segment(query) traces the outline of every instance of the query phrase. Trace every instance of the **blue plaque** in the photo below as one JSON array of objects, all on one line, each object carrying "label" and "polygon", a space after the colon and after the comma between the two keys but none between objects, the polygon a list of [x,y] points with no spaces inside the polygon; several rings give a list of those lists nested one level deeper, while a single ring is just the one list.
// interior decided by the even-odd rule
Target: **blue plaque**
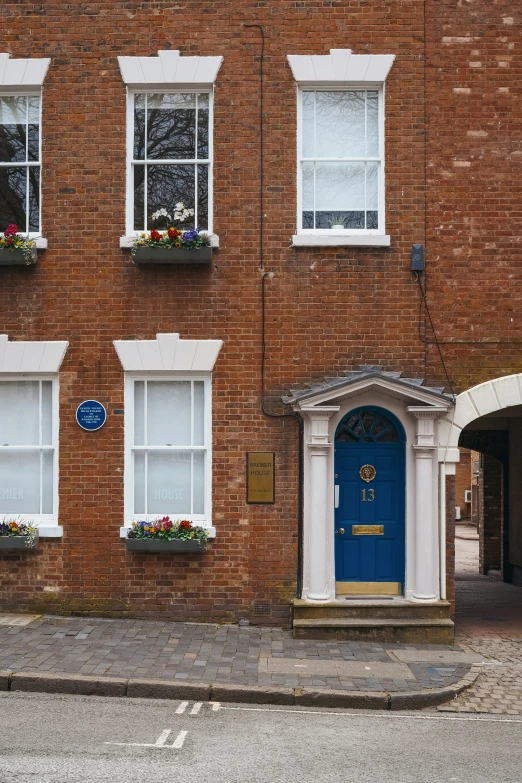
[{"label": "blue plaque", "polygon": [[86,400],[79,405],[76,412],[76,418],[77,422],[81,428],[87,431],[95,431],[99,429],[105,424],[107,416],[106,409],[100,402],[93,400]]}]

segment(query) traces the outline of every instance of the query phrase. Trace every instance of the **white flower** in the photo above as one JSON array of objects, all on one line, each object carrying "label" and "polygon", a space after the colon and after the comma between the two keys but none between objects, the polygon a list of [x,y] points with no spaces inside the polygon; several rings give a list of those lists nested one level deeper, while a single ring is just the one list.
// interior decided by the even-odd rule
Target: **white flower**
[{"label": "white flower", "polygon": [[152,214],[151,218],[152,220],[156,220],[160,218],[161,217],[166,217],[170,220],[172,220],[172,218],[165,208],[161,208]]},{"label": "white flower", "polygon": [[178,212],[179,211],[184,209],[184,204],[181,202],[177,202],[179,203],[175,204],[175,208]]}]

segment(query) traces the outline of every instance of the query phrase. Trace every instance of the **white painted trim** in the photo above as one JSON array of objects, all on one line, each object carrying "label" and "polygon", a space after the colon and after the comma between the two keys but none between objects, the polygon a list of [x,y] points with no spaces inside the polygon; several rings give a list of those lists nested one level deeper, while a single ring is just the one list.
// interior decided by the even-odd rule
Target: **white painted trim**
[{"label": "white painted trim", "polygon": [[156,340],[114,340],[114,345],[124,371],[133,372],[212,372],[219,353],[223,344],[223,340],[182,340],[177,332],[170,334],[156,334]]},{"label": "white painted trim", "polygon": [[[132,247],[132,239],[141,232],[134,229],[134,190],[133,186],[134,146],[134,99],[136,94],[149,93],[151,89],[142,87],[141,88],[127,89],[127,109],[126,122],[127,130],[126,163],[126,236],[120,239],[120,247]],[[212,236],[213,216],[213,137],[214,105],[212,84],[206,88],[193,87],[190,91],[195,94],[204,94],[208,96],[209,106],[209,123],[208,128],[209,136],[208,163],[200,165],[208,165],[208,225],[205,232]],[[180,89],[173,89],[173,85],[171,84],[160,88],[163,93],[180,92]],[[143,163],[157,164],[158,160],[144,160]],[[211,241],[213,247],[219,246],[219,238],[217,242]],[[194,167],[199,164],[196,157],[193,162]],[[131,245],[122,244],[122,240],[125,244],[131,237]],[[144,59],[142,58],[127,58],[131,59]],[[175,164],[175,158],[171,161]]]},{"label": "white painted trim", "polygon": [[[173,380],[204,381],[204,446],[197,449],[205,452],[205,487],[204,514],[177,513],[165,511],[172,519],[184,518],[209,531],[211,537],[215,537],[216,531],[212,524],[212,385],[210,372],[179,373],[155,372],[142,373],[138,372],[126,372],[125,377],[125,399],[124,403],[125,411],[124,434],[124,524],[120,529],[120,537],[125,537],[133,522],[146,519],[151,520],[158,518],[159,513],[149,514],[134,514],[134,486],[133,463],[134,437],[134,395],[135,381]],[[195,447],[187,447],[187,452]]]},{"label": "white painted trim", "polygon": [[151,89],[156,87],[161,88],[166,86],[201,87],[211,87],[215,82],[223,60],[223,56],[181,56],[179,50],[160,50],[157,57],[144,57],[118,56],[118,62],[123,82],[128,86]]},{"label": "white painted trim", "polygon": [[306,83],[327,84],[360,82],[367,83],[379,82],[383,83],[387,77],[395,59],[395,55],[376,54],[368,55],[354,55],[350,49],[331,49],[329,55],[286,55],[295,81],[299,84]]},{"label": "white painted trim", "polygon": [[360,246],[389,247],[391,243],[391,239],[390,235],[363,234],[351,234],[329,233],[322,234],[298,234],[292,236],[292,245],[296,247],[306,247],[319,246],[323,247],[344,246]]},{"label": "white painted trim", "polygon": [[20,87],[28,89],[40,87],[42,86],[50,64],[51,58],[10,59],[10,53],[0,53],[0,87]]},{"label": "white painted trim", "polygon": [[0,334],[0,373],[58,373],[68,347],[68,341],[23,341],[9,342],[7,334]]},{"label": "white painted trim", "polygon": [[[142,232],[136,232],[133,234],[120,237],[120,248],[125,249],[131,249],[134,245],[134,239]],[[210,234],[210,243],[211,247],[215,248],[219,248],[219,236],[215,234]],[[201,232],[201,234],[205,234],[208,232]]]},{"label": "white painted trim", "polygon": [[484,415],[522,404],[522,373],[496,378],[477,385],[463,392],[456,397],[455,408],[453,418],[448,415],[440,422],[440,444],[446,444],[446,449],[441,449],[440,458],[447,462],[457,462],[454,458],[458,452],[458,443],[460,435],[465,426]]},{"label": "white painted trim", "polygon": [[[35,514],[31,513],[21,514],[0,512],[0,522],[14,517],[26,522],[34,522],[39,529],[41,537],[62,537],[63,529],[58,525],[59,495],[58,485],[59,481],[59,378],[57,372],[52,374],[46,373],[4,373],[0,374],[0,382],[12,382],[29,381],[52,382],[52,427],[50,448],[52,448],[54,454],[53,465],[53,487],[52,491],[53,503],[53,510],[51,514]],[[42,443],[35,445],[34,449],[42,448]],[[40,504],[42,498],[40,487]],[[16,445],[11,448],[16,449]]]}]

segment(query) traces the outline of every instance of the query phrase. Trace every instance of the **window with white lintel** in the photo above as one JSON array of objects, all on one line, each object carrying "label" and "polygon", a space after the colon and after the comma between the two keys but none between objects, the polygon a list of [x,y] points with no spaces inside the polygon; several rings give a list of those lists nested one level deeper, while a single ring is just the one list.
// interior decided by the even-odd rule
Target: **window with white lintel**
[{"label": "window with white lintel", "polygon": [[170,373],[135,374],[126,373],[125,521],[127,526],[134,520],[149,520],[168,515],[175,520],[186,519],[208,528],[211,524],[211,379],[209,373],[174,374]]},{"label": "window with white lintel", "polygon": [[384,150],[383,127],[383,89],[379,88],[301,87],[299,91],[298,233],[339,233],[384,234]]},{"label": "window with white lintel", "polygon": [[58,380],[56,376],[13,375],[7,378],[0,376],[0,521],[11,519],[36,522],[40,525],[55,525],[57,521],[58,491]]}]

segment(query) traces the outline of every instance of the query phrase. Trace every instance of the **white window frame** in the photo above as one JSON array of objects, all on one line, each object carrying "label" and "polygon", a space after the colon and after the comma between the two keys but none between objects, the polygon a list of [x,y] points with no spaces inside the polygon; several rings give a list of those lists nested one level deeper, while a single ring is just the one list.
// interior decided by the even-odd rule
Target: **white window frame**
[{"label": "white window frame", "polygon": [[[297,92],[297,236],[312,236],[325,238],[332,237],[385,237],[385,165],[384,118],[384,83],[375,84],[363,83],[359,84],[327,85],[320,85],[316,83],[298,85]],[[379,158],[364,158],[365,161],[379,162],[378,187],[378,229],[306,229],[302,227],[302,163],[311,159],[304,159],[302,149],[303,121],[303,93],[308,91],[319,92],[335,92],[376,91],[378,95],[379,127]],[[364,159],[346,158],[324,158],[323,161],[355,161]]]},{"label": "white window frame", "polygon": [[[209,168],[208,197],[208,227],[200,233],[211,235],[213,231],[213,121],[214,91],[212,87],[205,88],[189,86],[176,88],[163,86],[155,87],[144,85],[136,88],[127,87],[127,123],[126,178],[126,237],[133,237],[143,232],[134,228],[134,182],[133,169],[135,164],[142,165],[146,164],[145,160],[141,161],[134,161],[134,107],[136,94],[206,94],[209,99],[209,156],[207,160],[198,161],[182,160],[175,162],[181,164],[185,163],[189,164],[193,163],[196,167],[196,184],[197,182],[197,164],[207,164]],[[153,164],[172,163],[172,160],[154,159]],[[197,108],[196,110],[196,124],[197,122]]]},{"label": "white window frame", "polygon": [[[215,529],[212,525],[212,394],[211,373],[207,372],[125,372],[125,456],[124,479],[124,525],[120,530],[120,535],[125,538],[133,521],[156,519],[160,514],[134,514],[134,472],[133,453],[135,449],[134,442],[134,397],[135,381],[204,381],[204,446],[199,447],[191,446],[185,450],[200,450],[206,452],[205,469],[205,493],[203,514],[184,514],[164,512],[174,519],[184,518],[209,531],[209,537],[215,537]],[[167,447],[162,445],[161,450],[179,451],[183,447],[177,446]]]},{"label": "white window frame", "polygon": [[[0,502],[0,522],[9,519],[16,518],[26,522],[33,521],[38,526],[40,534],[49,537],[61,537],[63,528],[58,527],[58,516],[59,494],[58,488],[59,470],[59,383],[58,374],[26,373],[28,374],[0,373],[0,382],[49,381],[52,383],[52,442],[51,446],[45,446],[40,445],[21,447],[13,446],[7,447],[0,445],[0,451],[11,449],[30,450],[35,450],[39,448],[41,453],[44,449],[53,449],[54,453],[53,468],[53,512],[49,514],[27,514],[5,513],[1,512],[1,498]],[[41,438],[41,419],[40,421],[40,440]]]},{"label": "white window frame", "polygon": [[[21,163],[0,162],[0,168],[13,168],[38,167],[40,171],[39,186],[39,231],[35,232],[30,232],[19,230],[18,234],[34,239],[40,238],[40,241],[36,243],[36,247],[41,248],[47,247],[47,241],[41,239],[42,229],[42,112],[43,90],[25,89],[22,87],[16,87],[10,88],[0,87],[0,97],[39,97],[39,157],[38,162],[28,161]],[[28,189],[26,195],[26,221],[27,219]],[[0,233],[3,237],[3,232]]]}]

